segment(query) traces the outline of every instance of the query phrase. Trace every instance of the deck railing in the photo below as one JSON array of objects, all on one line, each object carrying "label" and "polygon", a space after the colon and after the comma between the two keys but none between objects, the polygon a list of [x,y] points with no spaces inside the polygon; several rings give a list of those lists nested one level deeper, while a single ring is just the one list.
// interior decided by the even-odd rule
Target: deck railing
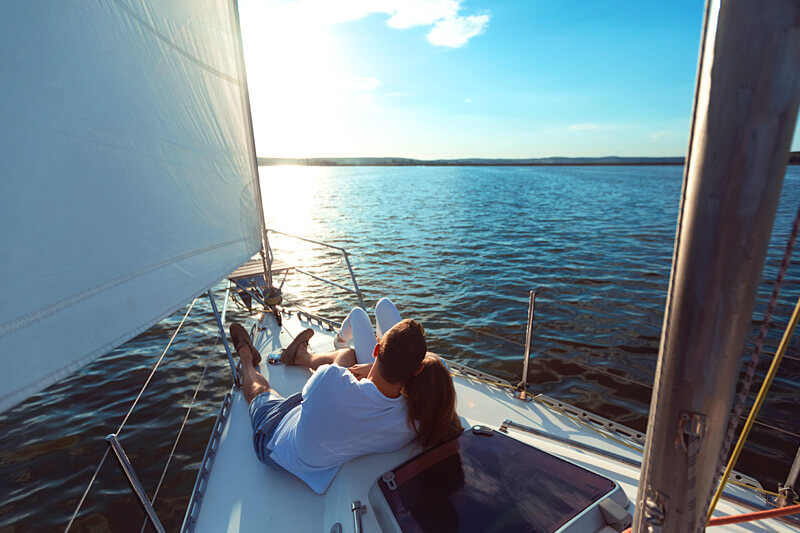
[{"label": "deck railing", "polygon": [[296,267],[291,268],[296,272],[302,274],[317,280],[331,285],[355,295],[358,299],[360,307],[366,310],[366,306],[363,297],[362,293],[359,288],[349,257],[348,253],[344,248],[323,242],[291,234],[281,231],[268,228],[266,230],[267,237],[268,257],[270,266],[274,260],[273,252],[268,237],[269,233],[280,235],[319,246],[335,250],[341,253],[347,267],[352,284],[352,288],[346,286]]}]

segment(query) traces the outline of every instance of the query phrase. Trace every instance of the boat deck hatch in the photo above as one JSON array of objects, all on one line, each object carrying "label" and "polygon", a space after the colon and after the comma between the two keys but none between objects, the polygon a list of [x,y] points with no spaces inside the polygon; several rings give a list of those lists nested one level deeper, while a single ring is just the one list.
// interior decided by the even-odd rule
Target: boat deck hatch
[{"label": "boat deck hatch", "polygon": [[608,524],[598,504],[607,499],[621,510],[629,504],[621,489],[611,480],[491,429],[478,426],[456,438],[423,453],[382,476],[373,487],[370,496],[378,521],[384,531],[422,532],[435,531],[516,531],[549,532],[578,530],[596,530]]}]

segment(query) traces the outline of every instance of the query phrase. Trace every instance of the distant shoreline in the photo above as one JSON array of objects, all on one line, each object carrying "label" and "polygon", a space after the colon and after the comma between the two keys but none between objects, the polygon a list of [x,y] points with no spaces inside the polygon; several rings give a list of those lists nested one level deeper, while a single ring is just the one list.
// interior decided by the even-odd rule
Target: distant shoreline
[{"label": "distant shoreline", "polygon": [[669,158],[629,158],[615,157],[593,158],[568,158],[558,157],[534,159],[451,159],[424,160],[405,158],[276,158],[258,157],[258,166],[296,165],[303,166],[343,166],[347,167],[358,166],[444,166],[586,166],[683,165],[685,160],[681,157]]},{"label": "distant shoreline", "polygon": [[[394,167],[401,166],[434,166],[439,167],[472,166],[504,166],[509,167],[516,166],[521,167],[540,166],[684,166],[684,157],[622,157],[610,156],[593,158],[589,157],[558,157],[515,159],[488,159],[482,158],[440,159],[428,160],[390,157],[338,158],[287,158],[257,157],[258,166],[296,165],[301,166],[339,166],[343,167],[364,166]],[[800,152],[791,152],[788,163],[792,165],[800,164]]]}]

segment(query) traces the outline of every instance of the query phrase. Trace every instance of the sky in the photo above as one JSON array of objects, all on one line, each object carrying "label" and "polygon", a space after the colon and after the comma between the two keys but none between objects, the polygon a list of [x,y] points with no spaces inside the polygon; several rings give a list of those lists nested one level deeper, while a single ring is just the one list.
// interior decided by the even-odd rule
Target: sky
[{"label": "sky", "polygon": [[519,158],[557,156],[681,156],[686,153],[704,5],[702,1],[675,0],[667,4],[641,1],[499,0],[240,0],[240,13],[257,152],[262,157],[304,157]]}]

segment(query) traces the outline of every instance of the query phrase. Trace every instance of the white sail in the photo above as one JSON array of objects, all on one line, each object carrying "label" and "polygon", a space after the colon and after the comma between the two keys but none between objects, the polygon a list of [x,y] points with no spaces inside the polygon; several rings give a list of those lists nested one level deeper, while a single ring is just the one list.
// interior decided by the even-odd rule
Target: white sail
[{"label": "white sail", "polygon": [[185,0],[166,3],[155,0],[98,0],[75,2],[13,2],[4,6],[0,29],[0,278],[5,283],[0,311],[0,411],[10,407],[151,326],[217,282],[260,249],[260,211],[257,205],[257,175],[235,8],[230,0]]}]

